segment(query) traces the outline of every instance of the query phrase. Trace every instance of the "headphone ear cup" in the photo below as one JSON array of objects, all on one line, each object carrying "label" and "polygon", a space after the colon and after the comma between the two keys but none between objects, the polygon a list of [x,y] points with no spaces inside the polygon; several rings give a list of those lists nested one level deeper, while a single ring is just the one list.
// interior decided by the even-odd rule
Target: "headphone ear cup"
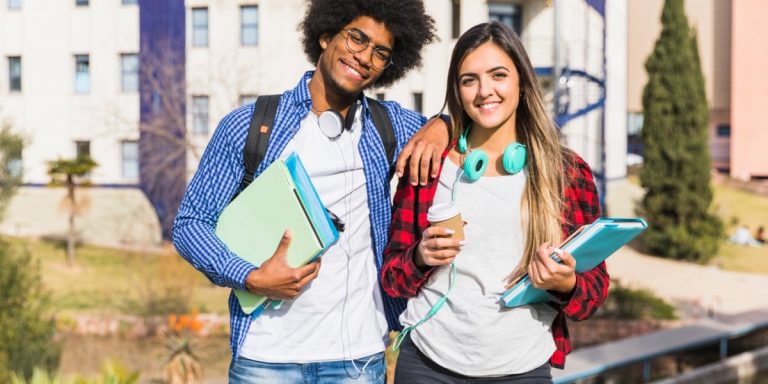
[{"label": "headphone ear cup", "polygon": [[488,165],[488,156],[484,151],[476,149],[470,152],[465,159],[463,167],[464,173],[469,180],[474,182],[478,180],[484,173]]},{"label": "headphone ear cup", "polygon": [[330,109],[321,113],[318,120],[319,126],[324,135],[332,139],[334,139],[340,136],[342,132],[344,123],[341,114],[334,110]]},{"label": "headphone ear cup", "polygon": [[511,143],[505,149],[502,159],[503,167],[506,172],[510,174],[515,174],[520,172],[525,167],[527,158],[527,149],[523,144],[517,143]]}]

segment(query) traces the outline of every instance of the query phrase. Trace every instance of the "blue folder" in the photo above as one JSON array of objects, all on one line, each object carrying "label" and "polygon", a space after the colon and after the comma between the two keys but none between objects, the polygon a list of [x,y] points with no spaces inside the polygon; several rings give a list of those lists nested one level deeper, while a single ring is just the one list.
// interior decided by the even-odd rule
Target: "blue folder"
[{"label": "blue folder", "polygon": [[[583,272],[593,269],[620,248],[638,235],[647,228],[647,223],[641,218],[601,218],[590,224],[582,227],[565,241],[559,248],[571,254],[576,261],[576,272]],[[534,287],[526,273],[513,287],[501,294],[500,301],[505,307],[511,308],[523,305],[547,302],[553,299],[546,291]],[[550,255],[555,261],[559,261],[556,254]]]}]

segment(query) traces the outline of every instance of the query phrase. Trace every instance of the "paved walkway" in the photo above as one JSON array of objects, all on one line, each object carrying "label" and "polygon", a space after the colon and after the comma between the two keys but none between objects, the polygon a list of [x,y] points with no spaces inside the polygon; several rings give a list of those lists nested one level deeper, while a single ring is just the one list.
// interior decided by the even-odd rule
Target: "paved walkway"
[{"label": "paved walkway", "polygon": [[[611,277],[619,280],[623,285],[634,288],[646,288],[678,308],[680,317],[689,318],[706,317],[708,313],[721,314],[734,314],[756,309],[768,308],[768,275],[723,271],[712,267],[683,262],[674,261],[642,254],[629,247],[624,247],[608,259],[607,264]],[[624,180],[612,182],[608,187],[608,215],[617,217],[634,216],[634,205],[642,195],[642,189]]]}]

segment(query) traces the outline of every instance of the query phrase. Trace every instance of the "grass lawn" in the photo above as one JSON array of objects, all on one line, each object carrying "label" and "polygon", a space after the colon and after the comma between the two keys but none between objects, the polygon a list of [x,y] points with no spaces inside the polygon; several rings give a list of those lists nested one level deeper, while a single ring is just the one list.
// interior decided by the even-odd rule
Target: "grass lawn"
[{"label": "grass lawn", "polygon": [[[753,235],[759,225],[768,226],[768,196],[764,196],[723,185],[714,185],[715,203],[719,214],[726,226],[726,234],[730,235],[736,228],[730,224],[734,219],[738,221],[738,225],[745,225]],[[722,242],[718,256],[722,260],[724,268],[728,270],[768,274],[768,246],[758,247],[750,247],[730,244]]]},{"label": "grass lawn", "polygon": [[11,243],[26,248],[33,257],[40,261],[44,285],[51,295],[51,309],[62,315],[87,314],[157,314],[170,313],[179,308],[196,308],[201,312],[227,313],[226,304],[229,290],[214,286],[200,273],[195,270],[171,248],[159,253],[137,252],[86,245],[77,248],[75,266],[68,266],[65,261],[66,255],[65,246],[56,242],[10,238]]},{"label": "grass lawn", "polygon": [[[725,226],[726,235],[730,236],[736,228],[731,224],[735,219],[738,224],[746,226],[753,235],[759,225],[768,226],[768,196],[764,196],[722,184],[714,183],[713,186],[715,195],[714,204]],[[768,274],[768,246],[760,247],[751,247],[729,244],[724,240],[722,240],[718,256],[712,259],[712,264],[721,260],[724,270]],[[628,176],[629,181],[636,185],[640,185],[639,179],[636,175]]]}]

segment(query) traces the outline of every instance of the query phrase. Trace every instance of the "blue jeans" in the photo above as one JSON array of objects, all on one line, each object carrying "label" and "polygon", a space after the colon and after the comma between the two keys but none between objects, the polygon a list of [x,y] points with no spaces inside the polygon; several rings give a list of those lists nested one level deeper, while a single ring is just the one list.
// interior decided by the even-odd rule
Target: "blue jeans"
[{"label": "blue jeans", "polygon": [[229,371],[229,384],[259,383],[294,384],[340,384],[344,383],[357,384],[385,384],[386,365],[383,352],[353,360],[297,364],[293,363],[268,363],[251,360],[241,357],[231,363]]}]

